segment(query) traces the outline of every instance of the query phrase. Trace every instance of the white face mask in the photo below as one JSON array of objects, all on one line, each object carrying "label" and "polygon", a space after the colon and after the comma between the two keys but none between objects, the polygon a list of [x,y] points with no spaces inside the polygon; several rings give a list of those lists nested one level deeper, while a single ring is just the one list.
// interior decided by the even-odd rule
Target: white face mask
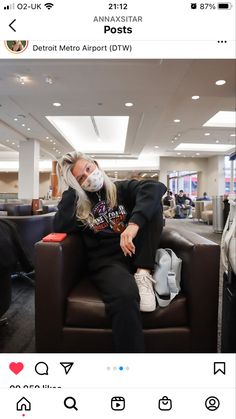
[{"label": "white face mask", "polygon": [[102,187],[104,182],[103,174],[102,174],[101,170],[96,167],[95,169],[87,178],[81,185],[81,186],[85,191],[90,192],[95,192],[99,191]]}]

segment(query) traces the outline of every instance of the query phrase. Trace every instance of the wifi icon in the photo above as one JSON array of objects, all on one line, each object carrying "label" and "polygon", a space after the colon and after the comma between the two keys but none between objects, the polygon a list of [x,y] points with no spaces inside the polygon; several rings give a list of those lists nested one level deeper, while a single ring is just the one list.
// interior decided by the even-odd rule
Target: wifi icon
[{"label": "wifi icon", "polygon": [[45,3],[44,6],[49,10],[55,5],[52,3]]}]

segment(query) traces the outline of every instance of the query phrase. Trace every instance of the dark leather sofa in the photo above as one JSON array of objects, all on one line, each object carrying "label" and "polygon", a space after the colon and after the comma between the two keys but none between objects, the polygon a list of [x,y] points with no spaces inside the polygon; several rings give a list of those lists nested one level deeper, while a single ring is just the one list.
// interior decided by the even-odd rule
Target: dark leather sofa
[{"label": "dark leather sofa", "polygon": [[[86,272],[86,255],[79,235],[71,234],[62,243],[48,243],[40,242],[36,244],[36,351],[41,352],[112,352],[111,325],[105,313],[105,307],[97,291],[90,282]],[[163,231],[160,247],[166,248],[170,246],[183,261],[182,276],[182,291],[166,308],[157,308],[153,313],[142,313],[146,348],[147,352],[216,352],[217,346],[217,323],[220,246],[196,234],[183,231],[175,231],[165,227]]]},{"label": "dark leather sofa", "polygon": [[33,261],[35,252],[34,247],[35,243],[42,239],[46,235],[53,231],[53,224],[54,212],[49,214],[37,215],[15,216],[4,216],[0,218],[6,220],[11,221],[15,224],[23,245],[26,251],[32,260]]},{"label": "dark leather sofa", "polygon": [[6,211],[8,216],[24,216],[31,215],[32,213],[32,211],[31,204],[13,203],[5,203],[0,205],[0,210],[2,211]]}]

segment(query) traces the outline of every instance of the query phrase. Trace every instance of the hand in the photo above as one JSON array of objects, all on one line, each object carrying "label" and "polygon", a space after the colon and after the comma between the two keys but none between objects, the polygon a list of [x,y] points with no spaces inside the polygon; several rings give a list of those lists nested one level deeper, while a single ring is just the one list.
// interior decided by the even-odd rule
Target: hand
[{"label": "hand", "polygon": [[127,227],[120,236],[120,245],[123,252],[125,256],[130,255],[128,256],[132,256],[132,254],[135,254],[135,247],[133,243],[133,240],[136,236],[138,232],[139,228],[140,227],[136,224],[129,224]]}]

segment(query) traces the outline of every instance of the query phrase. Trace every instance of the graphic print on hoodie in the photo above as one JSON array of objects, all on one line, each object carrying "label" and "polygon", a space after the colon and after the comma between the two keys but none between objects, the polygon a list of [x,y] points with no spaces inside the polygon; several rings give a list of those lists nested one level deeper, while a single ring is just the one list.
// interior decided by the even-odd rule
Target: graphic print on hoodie
[{"label": "graphic print on hoodie", "polygon": [[101,232],[109,234],[114,232],[118,234],[122,233],[126,227],[125,219],[126,220],[127,213],[123,205],[119,205],[113,208],[109,208],[104,199],[95,204],[92,210],[93,216],[94,214],[95,221],[93,225],[93,230],[96,232]]}]

